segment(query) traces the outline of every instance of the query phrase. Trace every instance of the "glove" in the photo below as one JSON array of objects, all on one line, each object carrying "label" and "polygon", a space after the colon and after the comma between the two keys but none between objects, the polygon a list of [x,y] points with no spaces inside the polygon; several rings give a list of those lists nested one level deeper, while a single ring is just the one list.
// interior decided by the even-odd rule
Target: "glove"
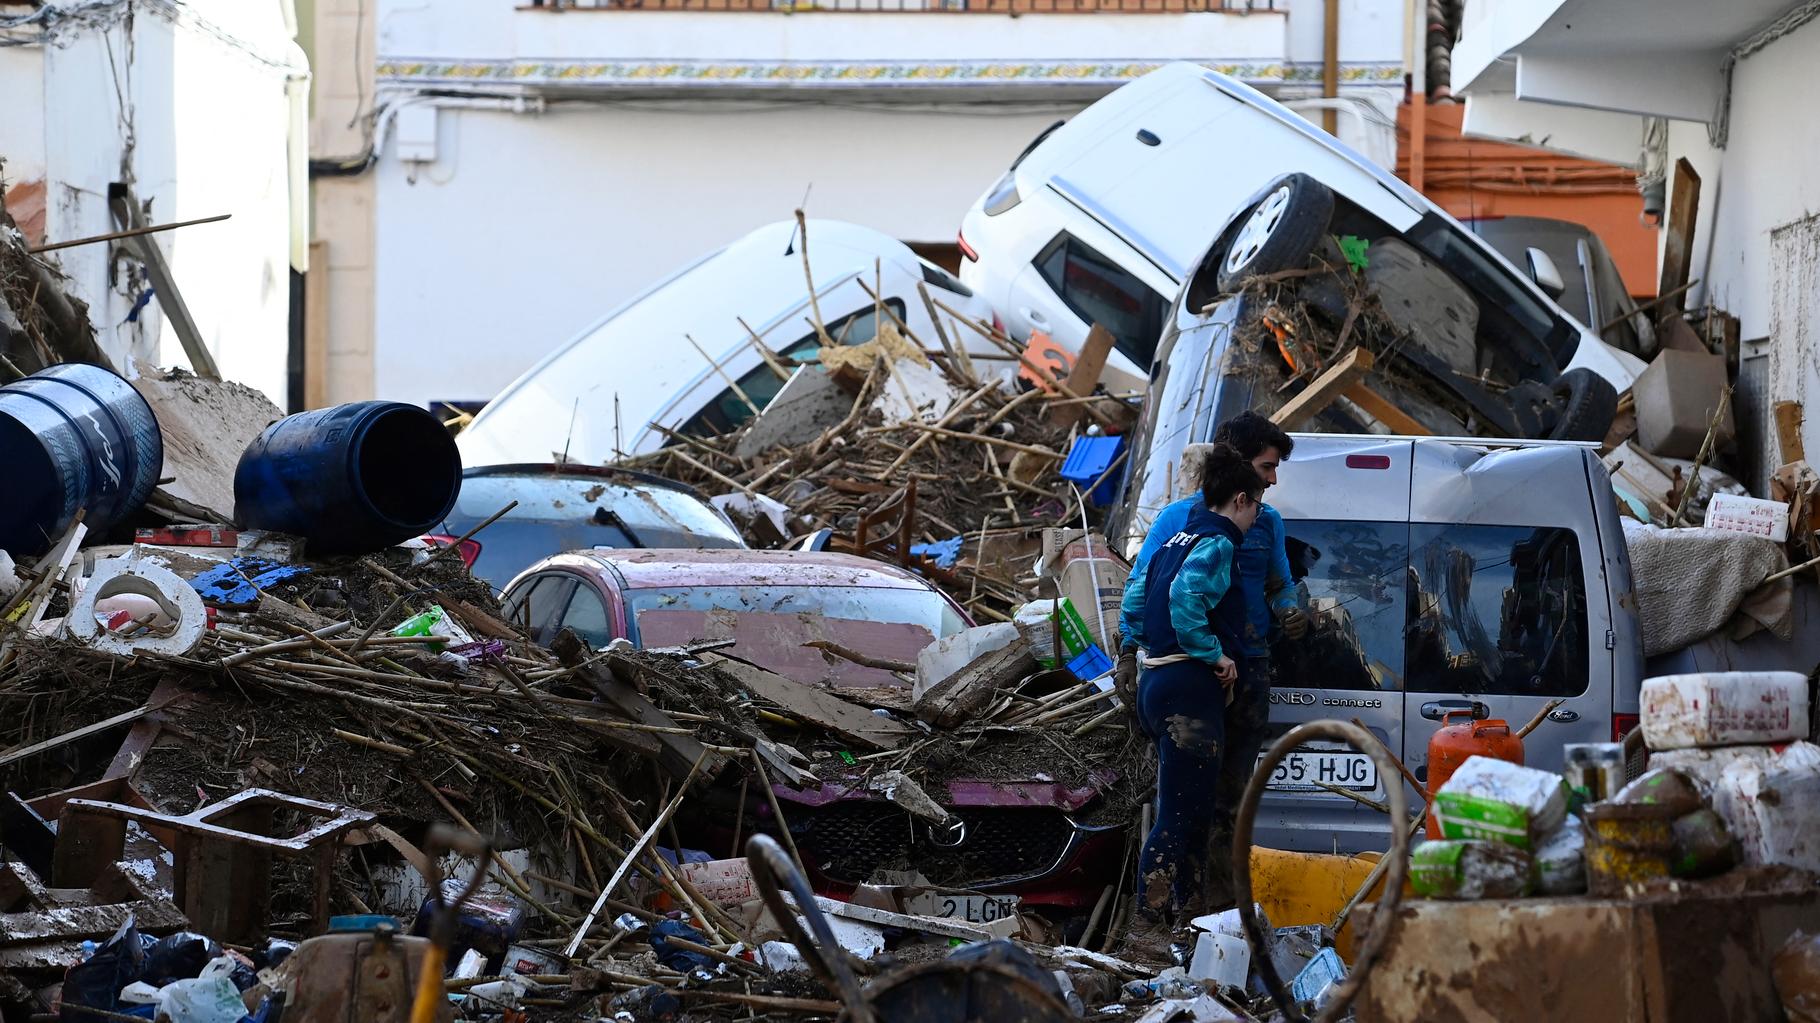
[{"label": "glove", "polygon": [[1115,666],[1113,678],[1116,689],[1122,701],[1129,707],[1135,707],[1136,703],[1138,672],[1138,657],[1136,649],[1126,649],[1121,651]]},{"label": "glove", "polygon": [[1310,623],[1307,613],[1298,606],[1291,608],[1283,614],[1279,621],[1281,627],[1288,638],[1295,641],[1300,641],[1308,634]]}]

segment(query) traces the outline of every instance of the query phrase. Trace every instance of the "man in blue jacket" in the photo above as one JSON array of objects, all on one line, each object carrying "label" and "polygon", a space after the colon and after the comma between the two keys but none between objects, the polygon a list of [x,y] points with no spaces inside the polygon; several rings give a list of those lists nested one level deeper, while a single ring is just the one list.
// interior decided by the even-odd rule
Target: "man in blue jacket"
[{"label": "man in blue jacket", "polygon": [[[1308,631],[1309,619],[1297,600],[1285,547],[1285,531],[1280,514],[1267,503],[1262,503],[1253,526],[1247,531],[1237,557],[1237,577],[1246,602],[1246,622],[1240,645],[1246,664],[1246,686],[1235,694],[1226,716],[1226,750],[1217,795],[1208,859],[1206,906],[1213,909],[1230,902],[1230,841],[1233,816],[1266,735],[1272,674],[1269,645],[1274,627],[1291,640],[1301,640]],[[1219,425],[1213,443],[1229,445],[1245,458],[1267,486],[1276,485],[1278,466],[1292,454],[1293,440],[1278,426],[1257,412],[1245,411]],[[1202,497],[1197,495],[1167,505],[1156,518],[1134,563],[1134,576],[1169,538],[1179,532]],[[1129,702],[1137,690],[1137,654],[1127,643],[1119,658],[1115,678]],[[1195,445],[1184,460],[1185,472],[1193,472],[1192,461],[1203,456],[1207,446]]]},{"label": "man in blue jacket", "polygon": [[1141,648],[1145,672],[1136,702],[1142,731],[1156,743],[1158,763],[1156,820],[1141,849],[1136,886],[1137,910],[1130,942],[1139,953],[1156,953],[1167,945],[1169,913],[1182,921],[1199,898],[1223,761],[1231,758],[1226,735],[1228,704],[1258,683],[1248,678],[1243,642],[1250,623],[1244,590],[1236,575],[1239,551],[1258,514],[1265,481],[1235,449],[1221,443],[1206,455],[1202,469],[1202,491],[1179,528],[1167,535],[1128,578],[1121,603],[1122,650],[1135,658]]}]

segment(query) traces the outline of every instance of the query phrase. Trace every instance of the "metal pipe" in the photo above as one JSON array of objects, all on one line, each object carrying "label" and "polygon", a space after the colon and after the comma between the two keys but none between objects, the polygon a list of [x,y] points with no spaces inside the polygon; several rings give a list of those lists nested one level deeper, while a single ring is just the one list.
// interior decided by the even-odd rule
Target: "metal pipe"
[{"label": "metal pipe", "polygon": [[[1316,740],[1344,741],[1376,762],[1381,779],[1396,779],[1400,775],[1395,760],[1371,732],[1350,723],[1334,720],[1319,720],[1298,725],[1280,738],[1260,757],[1235,815],[1233,843],[1233,890],[1254,963],[1274,1003],[1288,1021],[1303,1023],[1304,1018],[1288,994],[1270,956],[1270,945],[1256,913],[1250,871],[1250,857],[1255,816],[1270,774],[1294,749]],[[1392,827],[1392,845],[1384,893],[1370,931],[1359,944],[1352,969],[1317,1016],[1314,1023],[1335,1023],[1357,995],[1376,960],[1384,953],[1394,933],[1400,900],[1409,862],[1408,806],[1403,784],[1386,784]]]}]

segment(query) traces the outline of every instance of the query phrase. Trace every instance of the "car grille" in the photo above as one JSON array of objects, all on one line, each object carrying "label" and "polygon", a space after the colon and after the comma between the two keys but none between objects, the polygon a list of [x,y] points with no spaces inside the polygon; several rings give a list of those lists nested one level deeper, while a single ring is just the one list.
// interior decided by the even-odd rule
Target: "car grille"
[{"label": "car grille", "polygon": [[967,808],[950,811],[966,829],[958,835],[944,826],[916,818],[891,803],[854,801],[831,804],[801,816],[793,824],[794,834],[807,862],[836,883],[865,884],[877,870],[916,870],[935,885],[966,887],[1042,874],[1058,865],[1075,831],[1065,814],[1052,808]]}]

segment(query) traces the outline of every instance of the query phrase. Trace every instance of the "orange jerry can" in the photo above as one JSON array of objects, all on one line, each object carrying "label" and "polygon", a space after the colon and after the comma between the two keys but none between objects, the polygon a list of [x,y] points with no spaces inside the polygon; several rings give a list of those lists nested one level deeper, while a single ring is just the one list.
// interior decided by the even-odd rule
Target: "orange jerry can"
[{"label": "orange jerry can", "polygon": [[[1442,837],[1437,819],[1432,811],[1434,795],[1466,760],[1474,756],[1485,756],[1519,765],[1524,763],[1523,743],[1506,721],[1499,719],[1471,720],[1472,710],[1462,709],[1444,713],[1441,727],[1429,738],[1426,783],[1430,807],[1425,830],[1428,838],[1437,840]],[[1463,715],[1469,719],[1461,723],[1449,724],[1452,718]]]}]

